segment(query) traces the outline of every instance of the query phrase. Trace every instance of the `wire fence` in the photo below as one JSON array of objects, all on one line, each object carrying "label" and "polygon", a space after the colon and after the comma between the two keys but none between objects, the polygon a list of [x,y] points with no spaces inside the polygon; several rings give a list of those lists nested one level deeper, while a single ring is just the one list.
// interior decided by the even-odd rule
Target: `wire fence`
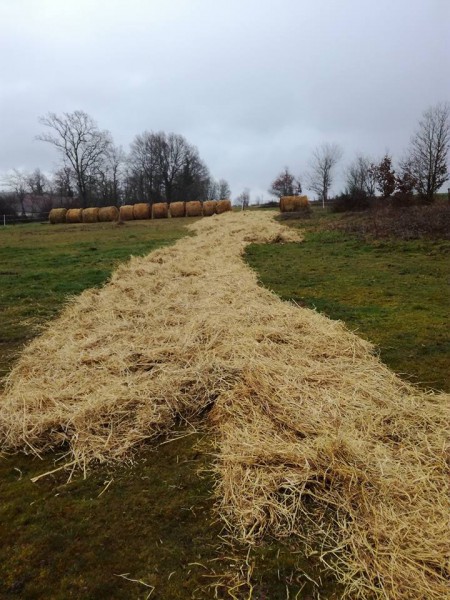
[{"label": "wire fence", "polygon": [[45,223],[48,222],[49,212],[44,212],[41,211],[37,212],[31,212],[24,214],[0,214],[0,226],[29,223],[37,222],[41,222]]}]

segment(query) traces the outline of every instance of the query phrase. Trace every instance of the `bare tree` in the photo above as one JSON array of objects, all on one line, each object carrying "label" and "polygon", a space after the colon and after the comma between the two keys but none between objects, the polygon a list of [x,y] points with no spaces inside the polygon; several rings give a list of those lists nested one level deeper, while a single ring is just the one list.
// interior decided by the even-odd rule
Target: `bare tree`
[{"label": "bare tree", "polygon": [[219,187],[218,183],[215,179],[211,177],[209,180],[208,184],[207,193],[207,199],[210,200],[216,200],[218,197],[218,193]]},{"label": "bare tree", "polygon": [[217,197],[219,200],[230,199],[231,195],[231,191],[230,187],[228,183],[225,179],[220,179],[218,182],[218,192]]},{"label": "bare tree", "polygon": [[363,193],[370,197],[375,196],[376,180],[371,168],[372,162],[370,158],[361,154],[358,154],[348,168],[346,172],[346,191],[350,194],[357,194]]},{"label": "bare tree", "polygon": [[314,150],[312,158],[310,162],[310,169],[308,175],[308,187],[316,193],[322,201],[323,208],[328,198],[328,194],[333,182],[334,172],[334,168],[342,157],[343,151],[339,145],[326,143],[318,147]]},{"label": "bare tree", "polygon": [[17,206],[15,198],[14,193],[10,192],[0,192],[0,213],[3,217],[8,216],[17,216]]},{"label": "bare tree", "polygon": [[99,193],[105,205],[111,203],[118,205],[121,200],[121,189],[124,177],[123,169],[125,164],[125,154],[121,146],[116,146],[111,144],[107,151],[99,168]]},{"label": "bare tree", "polygon": [[27,179],[27,183],[30,193],[37,196],[43,196],[49,189],[49,182],[46,176],[42,172],[38,167],[32,173],[28,175]]},{"label": "bare tree", "polygon": [[237,197],[236,202],[237,206],[240,206],[243,211],[249,206],[250,202],[250,191],[248,188],[244,188],[246,189]]},{"label": "bare tree", "polygon": [[53,175],[50,185],[52,189],[53,194],[60,197],[61,203],[65,197],[72,198],[74,197],[73,180],[73,171],[69,165],[65,165],[56,171]]},{"label": "bare tree", "polygon": [[167,134],[163,132],[145,132],[136,136],[131,146],[129,161],[130,170],[127,185],[130,190],[139,190],[140,196],[149,202],[168,201],[191,199],[206,199],[211,192],[217,193],[211,187],[212,180],[206,166],[200,158],[196,147],[189,144],[183,136],[173,133]]},{"label": "bare tree", "polygon": [[187,157],[190,155],[191,149],[185,138],[181,135],[173,133],[166,134],[159,134],[157,138],[159,149],[158,157],[160,164],[160,174],[164,188],[166,200],[170,202],[173,200],[178,181],[186,164]]},{"label": "bare tree", "polygon": [[444,103],[431,107],[423,113],[423,117],[419,122],[418,129],[411,139],[410,148],[410,162],[412,170],[412,174],[417,182],[417,189],[421,196],[429,202],[433,201],[434,195],[449,178],[448,156],[450,145],[450,103]]},{"label": "bare tree", "polygon": [[2,178],[3,182],[9,189],[13,193],[15,201],[20,207],[22,216],[25,216],[26,211],[25,208],[25,198],[29,191],[29,173],[27,173],[18,169],[14,169]]},{"label": "bare tree", "polygon": [[283,196],[290,196],[302,193],[302,188],[300,179],[291,174],[287,166],[277,177],[271,184],[271,188],[269,189],[269,193],[279,198]]},{"label": "bare tree", "polygon": [[52,131],[40,135],[37,139],[50,143],[59,150],[64,160],[68,162],[73,170],[79,195],[83,207],[87,206],[89,192],[99,173],[101,165],[112,143],[111,134],[107,131],[101,131],[93,119],[86,113],[82,111],[75,111],[71,113],[65,113],[61,116],[52,113],[40,118],[40,122]]},{"label": "bare tree", "polygon": [[225,179],[215,180],[212,176],[209,180],[207,192],[207,200],[219,200],[230,199],[231,194],[231,190],[229,184]]}]

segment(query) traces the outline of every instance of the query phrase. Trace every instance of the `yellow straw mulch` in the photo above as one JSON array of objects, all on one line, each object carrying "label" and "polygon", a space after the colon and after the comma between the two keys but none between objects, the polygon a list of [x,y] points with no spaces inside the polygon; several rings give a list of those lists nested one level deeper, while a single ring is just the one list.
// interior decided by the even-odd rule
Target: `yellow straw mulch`
[{"label": "yellow straw mulch", "polygon": [[217,509],[232,536],[251,544],[266,534],[311,545],[344,585],[348,599],[440,600],[448,596],[448,510],[446,455],[449,395],[420,392],[398,378],[379,361],[370,344],[318,313],[281,301],[276,295],[258,285],[256,276],[240,258],[247,243],[296,241],[295,232],[275,222],[270,214],[262,212],[240,212],[211,217],[189,226],[198,235],[182,239],[173,246],[130,261],[118,269],[104,288],[86,291],[73,301],[40,337],[30,343],[9,376],[0,403],[0,448],[38,453],[65,446],[70,452],[69,464],[84,467],[91,462],[120,460],[132,456],[132,450],[144,441],[169,432],[177,419],[192,423],[206,419],[216,440]]}]

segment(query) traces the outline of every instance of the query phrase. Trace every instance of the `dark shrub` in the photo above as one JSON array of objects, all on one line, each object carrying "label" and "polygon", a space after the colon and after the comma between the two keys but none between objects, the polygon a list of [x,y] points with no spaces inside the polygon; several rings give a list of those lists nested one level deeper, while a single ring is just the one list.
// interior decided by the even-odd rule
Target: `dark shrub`
[{"label": "dark shrub", "polygon": [[351,193],[342,193],[333,200],[331,207],[331,212],[351,212],[367,210],[370,206],[370,199],[367,194],[367,193],[362,190],[358,190]]}]

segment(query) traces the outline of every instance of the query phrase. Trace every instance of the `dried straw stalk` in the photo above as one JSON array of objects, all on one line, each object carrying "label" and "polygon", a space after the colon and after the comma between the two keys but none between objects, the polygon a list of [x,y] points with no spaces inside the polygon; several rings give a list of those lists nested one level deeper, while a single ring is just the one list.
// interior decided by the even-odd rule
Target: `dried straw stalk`
[{"label": "dried straw stalk", "polygon": [[439,600],[447,596],[448,516],[445,450],[449,395],[423,393],[400,380],[379,361],[370,344],[320,314],[282,301],[269,291],[258,286],[256,276],[242,261],[241,254],[249,242],[293,241],[295,234],[262,211],[214,216],[189,226],[197,235],[123,265],[104,288],[86,291],[69,305],[51,326],[27,347],[6,382],[6,390],[0,401],[0,444],[3,449],[41,452],[66,445],[79,465],[128,458],[140,443],[170,431],[176,419],[200,419],[213,404],[208,420],[217,440],[217,508],[232,536],[251,543],[266,534],[301,539],[321,550],[321,557],[345,586],[348,599]]}]

